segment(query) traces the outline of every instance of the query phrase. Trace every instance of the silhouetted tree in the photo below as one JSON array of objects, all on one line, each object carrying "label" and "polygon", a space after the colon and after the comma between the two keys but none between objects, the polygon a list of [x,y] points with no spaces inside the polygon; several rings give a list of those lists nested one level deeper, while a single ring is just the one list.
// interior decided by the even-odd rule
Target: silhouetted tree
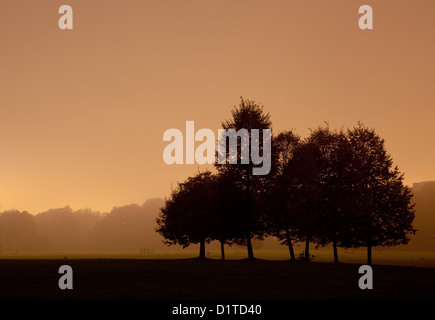
[{"label": "silhouetted tree", "polygon": [[284,174],[287,180],[288,192],[291,198],[291,210],[293,211],[294,229],[299,241],[305,241],[304,260],[310,261],[309,246],[310,242],[316,242],[320,227],[320,212],[322,197],[322,184],[320,170],[321,153],[317,145],[305,139],[294,151],[293,157],[288,164]]},{"label": "silhouetted tree", "polygon": [[295,211],[294,204],[296,200],[294,196],[292,181],[289,175],[285,174],[294,152],[300,142],[300,137],[291,131],[286,131],[278,134],[272,141],[274,173],[272,177],[273,181],[264,198],[264,208],[268,224],[268,232],[279,239],[284,244],[288,246],[291,260],[295,260],[295,255],[292,242],[295,236]]},{"label": "silhouetted tree", "polygon": [[[259,145],[259,154],[263,154],[263,129],[271,129],[270,114],[264,113],[262,105],[258,104],[253,101],[241,98],[239,106],[232,109],[232,119],[222,122],[222,127],[226,130],[233,129],[237,131],[244,129],[248,130],[250,146],[249,147],[249,161],[245,164],[242,163],[242,148],[241,139],[238,140],[237,164],[216,164],[217,170],[222,174],[224,174],[232,179],[233,184],[244,194],[243,201],[245,201],[245,205],[242,210],[245,212],[241,215],[245,217],[242,228],[245,232],[244,237],[247,247],[249,259],[254,259],[251,238],[256,237],[261,238],[265,231],[264,220],[258,206],[259,198],[266,188],[265,186],[268,182],[267,175],[254,175],[251,170],[256,166],[252,160],[252,138],[251,129],[260,129],[258,145]],[[230,157],[229,149],[227,144],[226,157]]]},{"label": "silhouetted tree", "polygon": [[241,238],[245,233],[244,224],[246,211],[244,209],[245,204],[246,206],[245,194],[238,189],[233,182],[230,176],[224,174],[220,174],[215,176],[212,182],[213,190],[213,197],[211,197],[210,201],[214,201],[210,207],[210,233],[211,239],[220,241],[221,259],[225,261],[225,252],[224,248],[225,244],[229,245],[233,245],[233,239]]},{"label": "silhouetted tree", "polygon": [[393,167],[392,157],[386,152],[383,139],[372,130],[360,124],[347,132],[353,155],[352,172],[355,176],[354,190],[355,194],[353,206],[353,220],[348,230],[354,235],[347,241],[346,245],[355,247],[362,246],[367,246],[368,265],[372,263],[371,251],[373,246],[390,246],[408,243],[410,234],[414,234],[416,230],[411,226],[415,216],[414,207],[411,203],[412,197],[410,189],[403,184],[403,175],[399,171],[397,167]]},{"label": "silhouetted tree", "polygon": [[354,183],[354,177],[351,173],[352,165],[352,154],[350,146],[344,131],[331,131],[328,125],[313,130],[308,138],[308,142],[316,146],[318,150],[317,172],[319,176],[318,178],[321,185],[320,192],[320,197],[317,222],[319,226],[316,237],[317,243],[321,245],[332,243],[333,249],[334,262],[338,262],[338,252],[337,248],[348,234],[347,227],[351,218],[352,198],[352,187]]},{"label": "silhouetted tree", "polygon": [[208,171],[188,178],[185,183],[179,183],[177,189],[173,191],[169,199],[167,199],[157,220],[158,228],[155,230],[162,235],[167,245],[180,244],[184,248],[192,244],[200,243],[200,251],[199,258],[205,258],[205,243],[210,241],[211,237],[211,213],[215,210],[214,191],[213,180],[216,178]]}]

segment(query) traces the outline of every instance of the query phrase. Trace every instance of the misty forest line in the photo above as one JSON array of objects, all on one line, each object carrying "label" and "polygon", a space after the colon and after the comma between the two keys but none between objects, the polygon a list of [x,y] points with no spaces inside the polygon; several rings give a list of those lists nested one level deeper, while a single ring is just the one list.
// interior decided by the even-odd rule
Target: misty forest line
[{"label": "misty forest line", "polygon": [[103,213],[89,209],[72,210],[69,206],[62,208],[52,209],[33,215],[25,211],[7,210],[0,214],[0,252],[41,251],[49,250],[70,251],[102,250],[113,251],[124,251],[139,250],[139,248],[147,248],[154,249],[162,246],[160,237],[156,237],[155,228],[155,221],[159,208],[163,203],[163,199],[148,199],[143,205],[131,204],[113,208],[109,213]]}]

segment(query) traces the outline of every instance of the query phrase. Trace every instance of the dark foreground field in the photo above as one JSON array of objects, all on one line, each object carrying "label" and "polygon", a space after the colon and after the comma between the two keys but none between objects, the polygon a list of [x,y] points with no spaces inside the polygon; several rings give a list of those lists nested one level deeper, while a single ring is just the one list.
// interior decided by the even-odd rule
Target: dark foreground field
[{"label": "dark foreground field", "polygon": [[[362,290],[357,286],[360,275],[358,271],[359,265],[310,262],[268,261],[260,260],[253,261],[235,260],[230,261],[186,259],[171,260],[123,259],[101,259],[33,260],[0,260],[0,299],[75,299],[170,300],[270,300],[345,299],[435,299],[435,268],[424,268],[377,265],[373,266],[374,286],[373,290]],[[59,267],[66,264],[73,268],[73,290],[62,290],[58,288]]]}]

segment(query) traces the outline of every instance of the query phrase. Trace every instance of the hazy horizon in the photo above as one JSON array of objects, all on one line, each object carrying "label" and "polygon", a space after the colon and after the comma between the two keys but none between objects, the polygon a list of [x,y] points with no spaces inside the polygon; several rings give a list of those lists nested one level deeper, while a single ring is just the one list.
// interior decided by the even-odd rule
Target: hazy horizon
[{"label": "hazy horizon", "polygon": [[[2,208],[0,205],[0,212],[15,210],[20,211],[25,211],[29,213],[34,216],[51,210],[60,209],[68,207],[74,211],[79,210],[86,210],[88,209],[93,211],[98,212],[104,215],[110,213],[113,209],[130,205],[144,205],[147,201],[160,200],[164,200],[169,197],[170,193],[164,197],[153,197],[145,199],[144,201],[138,202],[127,203],[114,205],[109,208],[111,209],[105,210],[100,210],[99,208],[85,207],[73,207],[67,203],[58,207],[53,207],[47,208],[37,212],[32,212],[28,210],[24,209],[14,208]],[[408,185],[411,189],[415,184],[419,184],[435,182],[435,180],[423,180],[425,181],[414,182]],[[176,184],[173,185],[176,186]]]}]

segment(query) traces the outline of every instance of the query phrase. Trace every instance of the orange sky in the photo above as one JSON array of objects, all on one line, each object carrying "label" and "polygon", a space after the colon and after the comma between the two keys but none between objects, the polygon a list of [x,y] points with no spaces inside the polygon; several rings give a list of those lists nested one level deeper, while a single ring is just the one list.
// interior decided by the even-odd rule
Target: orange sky
[{"label": "orange sky", "polygon": [[[185,120],[194,120],[196,128],[219,129],[221,121],[229,118],[232,106],[239,103],[240,96],[262,103],[271,115],[274,132],[292,128],[304,137],[310,129],[328,120],[332,128],[354,126],[359,120],[374,128],[386,141],[386,148],[405,176],[407,184],[427,180],[435,180],[435,0],[402,1],[330,0],[291,1],[287,0],[116,0],[68,0],[62,1],[4,0],[0,5],[0,210],[16,208],[35,214],[46,209],[69,205],[74,209],[89,207],[96,210],[107,211],[113,207],[131,203],[143,203],[147,198],[169,196],[170,188],[198,170],[198,165],[167,166],[163,161],[162,152],[167,143],[162,141],[163,132],[171,127],[184,130]],[[372,5],[374,12],[374,30],[364,32],[358,28],[358,8],[365,4]],[[67,3],[74,9],[74,30],[65,31],[58,29],[58,7]]]}]

